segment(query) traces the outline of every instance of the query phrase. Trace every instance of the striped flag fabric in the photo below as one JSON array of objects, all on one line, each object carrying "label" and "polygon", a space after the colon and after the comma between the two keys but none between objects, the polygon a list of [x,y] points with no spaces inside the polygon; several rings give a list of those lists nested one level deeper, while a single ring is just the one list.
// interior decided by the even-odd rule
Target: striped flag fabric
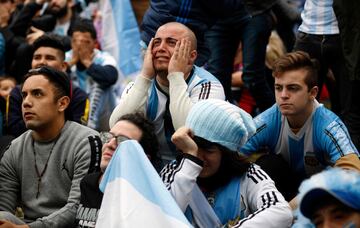
[{"label": "striped flag fabric", "polygon": [[116,93],[120,94],[128,82],[134,80],[136,74],[140,71],[143,62],[141,53],[140,38],[140,32],[130,0],[100,0],[99,3],[102,19],[101,28],[101,36],[100,41],[102,49],[103,50],[108,52],[116,59],[119,72],[119,77],[117,87],[121,89]]},{"label": "striped flag fabric", "polygon": [[168,190],[165,187],[159,176],[147,157],[139,143],[135,140],[128,140],[121,143],[114,154],[105,172],[100,185],[100,190],[104,192],[104,195],[98,218],[96,227],[104,228],[127,227],[152,227],[156,228],[183,227],[192,227],[189,223]]}]

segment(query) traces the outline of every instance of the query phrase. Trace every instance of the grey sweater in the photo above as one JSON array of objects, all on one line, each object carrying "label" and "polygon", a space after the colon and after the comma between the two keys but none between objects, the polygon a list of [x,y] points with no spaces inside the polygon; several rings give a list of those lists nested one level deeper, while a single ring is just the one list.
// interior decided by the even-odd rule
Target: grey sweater
[{"label": "grey sweater", "polygon": [[[34,142],[33,148],[33,139],[31,135],[31,129],[24,133],[13,141],[5,153],[0,163],[0,211],[8,211],[13,213],[17,205],[22,206],[26,221],[30,227],[71,227],[74,222],[80,196],[79,183],[83,176],[88,172],[90,164],[91,154],[94,149],[94,139],[99,133],[89,128],[74,122],[67,121],[64,126],[59,137],[51,142]],[[52,147],[53,147],[46,171],[41,179],[38,198],[36,198],[38,190],[38,178],[35,167],[34,146],[36,153],[36,163],[40,174],[43,170]],[[101,147],[97,143],[96,147]]]}]

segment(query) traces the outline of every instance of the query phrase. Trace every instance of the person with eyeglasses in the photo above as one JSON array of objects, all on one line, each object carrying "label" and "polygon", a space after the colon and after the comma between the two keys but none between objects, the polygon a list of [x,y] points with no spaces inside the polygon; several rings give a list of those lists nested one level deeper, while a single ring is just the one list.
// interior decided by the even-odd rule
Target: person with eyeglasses
[{"label": "person with eyeglasses", "polygon": [[118,122],[110,129],[110,132],[101,132],[100,137],[103,145],[100,166],[101,171],[86,175],[82,180],[80,184],[81,196],[79,208],[77,212],[75,227],[95,227],[98,213],[102,202],[103,194],[99,189],[99,185],[103,175],[116,149],[122,142],[130,139],[137,140],[143,148],[149,159],[158,171],[160,162],[157,155],[158,149],[158,143],[154,131],[154,126],[146,119],[142,113],[133,113],[122,116]]}]

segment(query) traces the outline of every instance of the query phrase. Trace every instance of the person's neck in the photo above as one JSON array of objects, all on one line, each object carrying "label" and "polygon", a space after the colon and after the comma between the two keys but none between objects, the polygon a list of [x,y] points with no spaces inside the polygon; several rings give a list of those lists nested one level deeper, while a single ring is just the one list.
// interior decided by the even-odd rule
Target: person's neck
[{"label": "person's neck", "polygon": [[295,134],[303,127],[305,123],[311,115],[314,109],[314,103],[313,102],[311,106],[310,104],[303,112],[296,114],[298,115],[288,116],[286,117],[290,127]]},{"label": "person's neck", "polygon": [[65,124],[65,119],[62,119],[55,122],[50,126],[44,127],[43,129],[35,130],[32,131],[32,136],[35,141],[45,142],[54,140],[54,139],[58,137],[58,136],[61,132]]},{"label": "person's neck", "polygon": [[60,24],[64,24],[70,21],[72,16],[72,10],[70,9],[68,9],[67,13],[62,17],[57,19],[58,23]]},{"label": "person's neck", "polygon": [[[168,76],[168,72],[162,72],[164,73],[159,73],[156,75],[156,79],[158,83],[162,86],[169,87],[169,81],[167,77]],[[190,71],[186,72],[184,75],[184,80],[188,80],[186,79],[190,76],[191,70],[191,68]]]}]

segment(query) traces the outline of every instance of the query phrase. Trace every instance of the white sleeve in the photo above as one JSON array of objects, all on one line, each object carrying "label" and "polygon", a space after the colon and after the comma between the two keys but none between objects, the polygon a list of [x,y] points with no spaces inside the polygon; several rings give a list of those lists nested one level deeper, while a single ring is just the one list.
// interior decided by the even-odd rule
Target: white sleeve
[{"label": "white sleeve", "polygon": [[181,209],[184,213],[189,204],[191,197],[193,189],[196,183],[196,180],[202,169],[201,165],[196,163],[194,160],[188,158],[184,158],[179,162],[174,162],[170,163],[164,167],[160,174],[162,180],[167,188],[170,192]]},{"label": "white sleeve", "polygon": [[232,227],[268,227],[266,228],[290,227],[292,220],[292,212],[289,205],[279,191],[277,190],[273,181],[260,167],[252,163],[242,181],[241,191],[248,208],[246,211],[248,215]]},{"label": "white sleeve", "polygon": [[110,116],[109,125],[111,129],[114,126],[121,116],[138,111],[144,112],[145,114],[145,109],[146,103],[148,99],[148,91],[151,85],[151,80],[139,75],[134,82],[129,83],[123,92],[119,104],[115,108]]},{"label": "white sleeve", "polygon": [[184,74],[181,72],[173,72],[168,75],[169,85],[169,90],[170,102],[169,107],[172,119],[173,127],[174,125],[175,130],[185,125],[186,118],[193,104],[200,100],[212,98],[225,100],[225,96],[223,88],[220,83],[215,82],[211,81],[202,83],[198,85],[191,91],[191,96],[187,90],[188,86],[184,79]]},{"label": "white sleeve", "polygon": [[169,108],[171,115],[174,128],[176,130],[185,125],[185,121],[190,110],[193,104],[187,90],[188,85],[186,83],[184,79],[184,73],[180,72],[173,72],[168,75],[169,85],[169,95],[170,99]]}]

